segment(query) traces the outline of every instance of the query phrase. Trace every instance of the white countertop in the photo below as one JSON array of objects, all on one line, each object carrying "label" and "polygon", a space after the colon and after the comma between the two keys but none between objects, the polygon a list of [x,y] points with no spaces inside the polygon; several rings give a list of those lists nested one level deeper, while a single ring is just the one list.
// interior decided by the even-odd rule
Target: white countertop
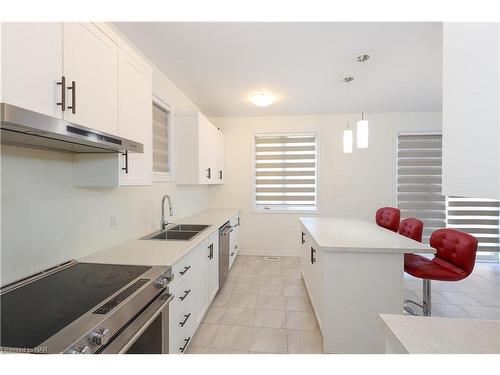
[{"label": "white countertop", "polygon": [[409,354],[500,354],[500,321],[496,320],[458,319],[435,317],[427,317],[386,314],[379,314],[387,334],[396,339]]},{"label": "white countertop", "polygon": [[300,220],[310,234],[321,248],[326,251],[355,252],[396,253],[435,253],[435,249],[429,246],[413,240],[381,227],[375,223],[360,219],[350,218],[301,217]]},{"label": "white countertop", "polygon": [[[191,240],[187,241],[182,241],[170,240],[166,241],[158,240],[131,240],[100,251],[80,259],[77,261],[91,263],[103,263],[133,265],[172,265],[185,255],[190,250],[195,247],[217,230],[232,217],[240,212],[236,209],[215,209],[211,210],[206,210],[192,216],[176,220],[176,224],[203,224],[211,226]],[[149,234],[145,232],[144,236]]]}]

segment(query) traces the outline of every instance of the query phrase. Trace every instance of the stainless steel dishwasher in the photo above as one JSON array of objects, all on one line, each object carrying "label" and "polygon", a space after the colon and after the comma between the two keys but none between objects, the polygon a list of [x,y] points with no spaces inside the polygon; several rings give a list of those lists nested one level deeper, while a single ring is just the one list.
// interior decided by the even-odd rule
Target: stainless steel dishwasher
[{"label": "stainless steel dishwasher", "polygon": [[219,290],[221,290],[227,276],[229,265],[230,236],[230,232],[233,230],[228,220],[219,230]]}]

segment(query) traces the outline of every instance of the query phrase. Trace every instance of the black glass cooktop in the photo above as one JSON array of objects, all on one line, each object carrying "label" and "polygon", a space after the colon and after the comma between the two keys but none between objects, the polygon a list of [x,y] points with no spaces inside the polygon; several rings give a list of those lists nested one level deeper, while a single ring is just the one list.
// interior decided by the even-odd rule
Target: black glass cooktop
[{"label": "black glass cooktop", "polygon": [[1,296],[1,318],[0,345],[5,347],[28,348],[34,348],[93,308],[114,293],[151,268],[146,266],[111,265],[105,264],[78,263],[72,266],[22,287],[13,290]]}]

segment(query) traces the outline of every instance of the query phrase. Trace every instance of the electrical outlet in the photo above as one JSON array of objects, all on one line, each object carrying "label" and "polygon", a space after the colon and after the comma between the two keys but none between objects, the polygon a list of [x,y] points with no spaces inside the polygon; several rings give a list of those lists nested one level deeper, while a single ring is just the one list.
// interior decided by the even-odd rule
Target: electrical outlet
[{"label": "electrical outlet", "polygon": [[110,226],[111,230],[115,230],[117,226],[117,218],[115,216],[111,216],[110,221]]}]

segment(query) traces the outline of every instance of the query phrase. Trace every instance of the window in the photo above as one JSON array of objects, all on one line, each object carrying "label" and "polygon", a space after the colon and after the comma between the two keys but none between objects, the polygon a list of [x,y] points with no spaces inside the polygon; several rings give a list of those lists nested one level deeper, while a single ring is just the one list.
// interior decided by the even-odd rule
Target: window
[{"label": "window", "polygon": [[498,253],[500,249],[500,202],[495,200],[457,197],[448,197],[448,207],[447,226],[474,235],[478,240],[478,252],[482,252],[477,257],[484,260],[498,260]]},{"label": "window", "polygon": [[479,241],[477,259],[498,261],[500,252],[500,202],[488,199],[457,197],[445,197],[441,195],[441,180],[442,176],[441,167],[441,156],[442,152],[441,135],[437,133],[426,134],[422,133],[399,133],[398,138],[397,165],[397,204],[401,211],[402,218],[413,217],[421,219],[425,223],[423,241],[428,242],[430,235],[437,229],[445,227],[452,228],[468,233],[476,237]]},{"label": "window", "polygon": [[255,145],[254,156],[255,167],[254,184],[254,207],[258,210],[281,211],[315,211],[317,207],[317,135],[312,133],[294,134],[282,133],[280,134],[267,134],[255,135],[254,141]]},{"label": "window", "polygon": [[397,156],[397,206],[401,211],[401,218],[414,217],[424,221],[423,243],[428,243],[431,233],[437,229],[445,227],[446,223],[446,199],[441,193],[442,173],[441,169],[442,163],[442,156],[441,135],[436,133],[399,133],[398,137]]},{"label": "window", "polygon": [[165,108],[169,107],[158,102],[156,100],[153,104],[153,167],[154,181],[167,181],[172,171],[171,164],[171,152],[172,148],[171,135],[171,128],[170,124],[171,120],[171,111]]}]

